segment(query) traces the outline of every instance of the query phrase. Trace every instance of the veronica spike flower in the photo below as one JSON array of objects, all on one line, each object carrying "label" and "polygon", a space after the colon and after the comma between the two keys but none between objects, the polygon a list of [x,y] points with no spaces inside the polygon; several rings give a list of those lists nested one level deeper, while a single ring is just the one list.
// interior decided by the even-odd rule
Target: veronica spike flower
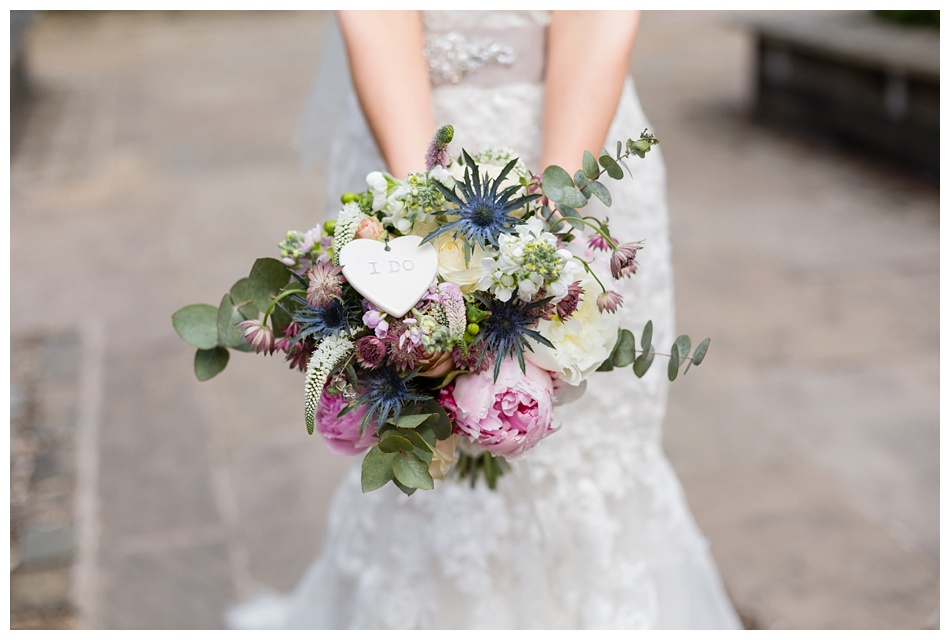
[{"label": "veronica spike flower", "polygon": [[429,242],[443,233],[453,231],[455,239],[461,235],[465,238],[466,259],[470,256],[471,248],[477,244],[484,249],[498,247],[498,238],[501,233],[511,231],[523,221],[509,214],[538,198],[541,194],[531,194],[512,199],[523,186],[515,184],[499,192],[499,187],[518,160],[514,159],[506,164],[495,179],[479,175],[478,166],[469,154],[463,150],[463,158],[467,166],[463,180],[450,189],[435,180],[434,185],[450,203],[454,204],[459,208],[443,210],[437,213],[458,216],[457,220],[442,225],[424,238],[423,242]]},{"label": "veronica spike flower", "polygon": [[314,428],[314,419],[317,406],[324,387],[331,373],[353,351],[354,343],[344,336],[334,335],[322,340],[315,350],[307,366],[305,388],[305,417],[308,434],[312,435]]}]

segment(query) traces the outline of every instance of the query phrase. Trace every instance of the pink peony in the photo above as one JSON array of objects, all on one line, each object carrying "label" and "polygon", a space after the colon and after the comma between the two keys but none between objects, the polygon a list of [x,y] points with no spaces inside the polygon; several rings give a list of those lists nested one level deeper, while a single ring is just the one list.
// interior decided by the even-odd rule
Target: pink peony
[{"label": "pink peony", "polygon": [[337,417],[338,413],[343,409],[346,403],[342,395],[332,396],[323,391],[316,413],[316,429],[323,437],[329,447],[334,453],[346,455],[356,455],[372,446],[377,440],[373,424],[368,425],[361,438],[359,428],[366,411],[366,406],[360,406],[341,417]]},{"label": "pink peony", "polygon": [[509,458],[518,457],[555,430],[552,425],[553,386],[550,374],[526,361],[526,372],[522,373],[516,360],[509,358],[502,361],[497,382],[493,382],[493,370],[461,375],[455,380],[450,399],[443,403],[459,430],[494,455]]}]

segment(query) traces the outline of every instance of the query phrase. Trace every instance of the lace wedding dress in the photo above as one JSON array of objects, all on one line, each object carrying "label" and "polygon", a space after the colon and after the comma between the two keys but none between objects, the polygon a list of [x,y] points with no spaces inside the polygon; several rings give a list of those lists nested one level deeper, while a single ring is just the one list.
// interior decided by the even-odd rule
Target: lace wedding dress
[{"label": "lace wedding dress", "polygon": [[[338,488],[328,514],[326,545],[291,595],[261,598],[228,612],[229,625],[242,628],[737,628],[739,623],[702,536],[687,507],[680,485],[661,448],[661,429],[669,387],[662,366],[656,366],[641,380],[627,370],[593,375],[581,400],[555,409],[562,428],[514,464],[494,491],[448,480],[408,498],[391,485],[370,494],[361,494],[358,460]],[[537,167],[544,95],[542,79],[546,12],[438,12],[424,13],[430,73],[434,81],[435,121],[455,125],[454,150],[500,146],[516,150],[529,167]],[[627,241],[645,239],[637,275],[623,281],[623,325],[637,332],[652,318],[656,344],[669,344],[675,336],[671,262],[662,155],[658,150],[628,163],[634,177],[610,184],[615,207],[596,213],[609,214],[613,235]],[[367,171],[383,165],[359,118],[350,118],[346,135],[337,137],[328,188],[329,195],[359,188]],[[648,124],[629,80],[606,142],[636,137]]]}]

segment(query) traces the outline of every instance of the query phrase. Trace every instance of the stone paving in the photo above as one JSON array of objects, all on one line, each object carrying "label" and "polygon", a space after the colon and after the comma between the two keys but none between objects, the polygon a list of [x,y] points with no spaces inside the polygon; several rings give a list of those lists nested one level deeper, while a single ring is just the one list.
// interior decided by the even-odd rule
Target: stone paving
[{"label": "stone paving", "polygon": [[[72,440],[53,455],[74,458],[75,488],[70,541],[47,536],[41,549],[72,565],[65,591],[78,628],[139,629],[219,628],[223,609],[261,585],[289,589],[321,546],[324,516],[334,484],[349,463],[307,437],[300,422],[300,377],[277,360],[235,356],[221,377],[199,384],[190,371],[191,350],[172,331],[169,314],[187,302],[217,300],[254,257],[271,254],[282,230],[309,226],[325,200],[321,183],[301,174],[290,139],[318,63],[325,13],[128,13],[45,14],[31,34],[27,52],[33,100],[11,164],[11,405],[17,407],[19,371],[74,380],[78,403],[71,415]],[[706,365],[673,385],[665,443],[727,586],[747,625],[760,628],[931,628],[939,626],[939,191],[870,159],[845,154],[822,142],[768,130],[750,121],[751,43],[741,24],[748,14],[658,11],[644,16],[631,67],[668,164],[680,330],[714,337]],[[74,370],[32,367],[20,346],[70,351],[56,336],[71,336],[78,349]],[[11,480],[32,463],[11,435]]]}]

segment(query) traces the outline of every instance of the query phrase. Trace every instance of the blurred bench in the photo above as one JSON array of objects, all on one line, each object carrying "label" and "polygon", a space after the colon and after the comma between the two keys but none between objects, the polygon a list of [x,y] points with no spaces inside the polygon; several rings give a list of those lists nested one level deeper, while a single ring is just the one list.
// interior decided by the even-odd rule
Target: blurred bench
[{"label": "blurred bench", "polygon": [[852,145],[934,178],[939,177],[939,30],[896,26],[877,20],[868,11],[796,14],[750,24],[756,40],[756,114],[763,121],[802,129]]}]

